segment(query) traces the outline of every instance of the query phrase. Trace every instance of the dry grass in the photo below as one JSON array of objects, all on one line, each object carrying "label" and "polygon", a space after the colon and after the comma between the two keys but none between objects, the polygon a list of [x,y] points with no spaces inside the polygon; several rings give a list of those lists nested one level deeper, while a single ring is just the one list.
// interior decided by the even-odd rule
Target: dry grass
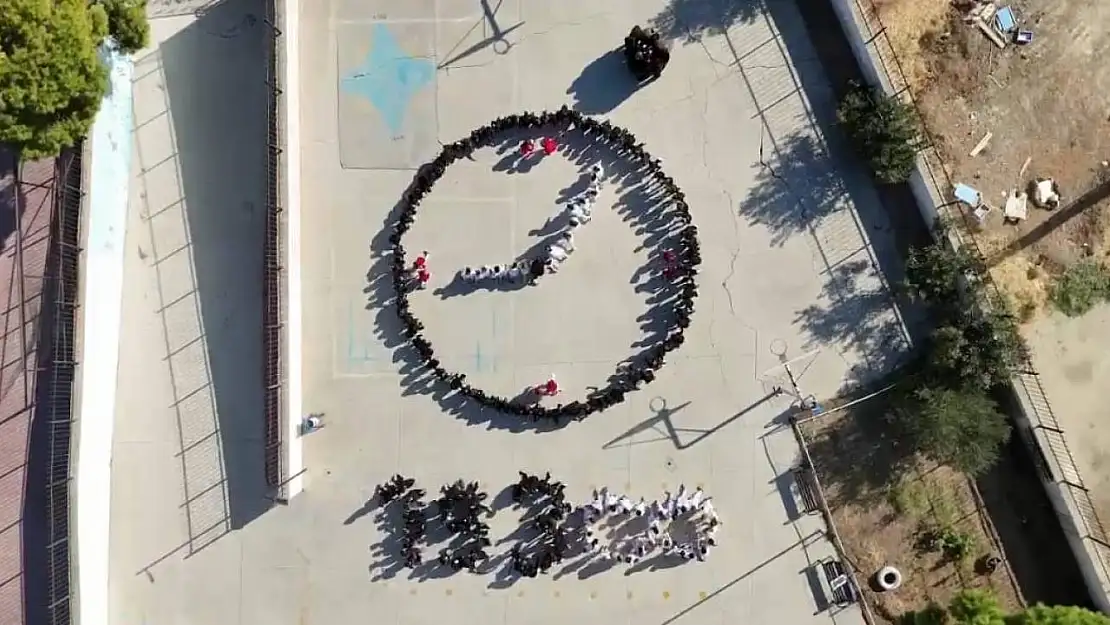
[{"label": "dry grass", "polygon": [[[887,399],[880,397],[860,405],[801,425],[802,429],[849,561],[862,584],[868,585],[881,566],[896,566],[903,574],[903,586],[895,591],[881,593],[866,587],[863,595],[879,620],[893,624],[906,611],[919,610],[934,602],[944,605],[959,591],[970,587],[993,591],[1007,610],[1018,610],[1023,604],[1006,564],[989,574],[980,567],[986,555],[1002,555],[995,532],[969,480],[954,471],[907,455],[908,451],[889,435],[882,417],[887,409]],[[965,558],[954,560],[927,546],[927,536],[941,530],[967,538],[971,546]]]},{"label": "dry grass", "polygon": [[[1019,251],[993,264],[990,269],[991,276],[1007,299],[1012,309],[1022,323],[1032,322],[1044,311],[1049,302],[1049,297],[1054,277],[1045,265],[1045,260],[1027,251]],[[973,233],[979,246],[987,258],[993,258],[1009,244],[1011,238],[1005,233],[988,230]]]},{"label": "dry grass", "polygon": [[[1010,45],[1001,51],[964,18],[970,0],[861,0],[864,7],[873,2],[894,53],[884,53],[897,58],[953,181],[971,184],[990,198],[998,198],[1039,176],[1054,178],[1061,186],[1065,206],[1110,176],[1110,168],[1105,164],[1110,143],[1110,131],[1105,123],[1110,97],[1105,87],[1110,71],[1091,51],[1110,45],[1110,31],[1095,27],[1110,17],[1110,5],[1079,0],[1009,0],[995,3],[1011,5],[1023,26],[1037,33],[1033,45]],[[1008,243],[1019,243],[1024,249],[995,266],[991,273],[1024,321],[1033,321],[1044,308],[1051,282],[1064,268],[1089,255],[1102,259],[1110,256],[1110,201],[1102,201],[1044,232],[1040,227],[1053,213],[1031,208],[1028,219],[1017,226],[1003,224],[998,210],[976,236],[982,247],[1000,249]],[[989,131],[993,136],[985,151],[973,158],[968,151]],[[882,54],[885,48],[877,42],[875,50]]]},{"label": "dry grass", "polygon": [[927,57],[923,53],[923,42],[928,40],[932,34],[943,29],[948,19],[951,4],[950,0],[875,0],[874,4],[894,48],[898,52],[907,81],[914,91],[924,87],[932,79],[932,72]]}]

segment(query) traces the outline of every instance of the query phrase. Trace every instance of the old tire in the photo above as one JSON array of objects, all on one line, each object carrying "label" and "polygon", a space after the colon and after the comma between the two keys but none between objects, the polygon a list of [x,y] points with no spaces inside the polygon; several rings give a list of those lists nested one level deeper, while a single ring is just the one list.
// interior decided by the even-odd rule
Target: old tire
[{"label": "old tire", "polygon": [[881,591],[889,591],[897,589],[902,585],[903,580],[901,572],[892,566],[885,566],[876,573],[876,584]]}]

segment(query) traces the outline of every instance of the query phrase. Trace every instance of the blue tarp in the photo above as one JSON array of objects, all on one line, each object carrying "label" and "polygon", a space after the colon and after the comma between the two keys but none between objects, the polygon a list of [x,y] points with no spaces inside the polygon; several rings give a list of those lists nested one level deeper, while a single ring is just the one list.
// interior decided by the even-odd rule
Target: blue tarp
[{"label": "blue tarp", "polygon": [[957,199],[971,206],[976,207],[981,203],[981,194],[975,189],[963,183],[957,183],[954,188],[954,194]]},{"label": "blue tarp", "polygon": [[995,14],[995,24],[999,31],[1006,34],[1013,32],[1017,26],[1016,16],[1011,8],[1007,6],[999,9]]}]

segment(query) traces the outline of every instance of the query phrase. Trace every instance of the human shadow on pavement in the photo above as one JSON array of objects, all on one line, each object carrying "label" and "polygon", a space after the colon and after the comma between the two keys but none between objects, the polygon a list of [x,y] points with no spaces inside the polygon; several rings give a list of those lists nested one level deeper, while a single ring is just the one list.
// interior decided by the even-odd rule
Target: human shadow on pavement
[{"label": "human shadow on pavement", "polygon": [[[375,310],[375,333],[387,348],[394,349],[393,360],[399,367],[402,395],[427,394],[446,412],[474,425],[517,432],[546,432],[567,426],[572,420],[533,419],[504,412],[463,396],[435,377],[405,337],[405,330],[396,309],[396,296],[392,282],[392,251],[394,227],[413,188],[411,182],[371,243],[372,264],[367,273],[367,310]],[[671,201],[662,198],[663,188],[652,181],[645,182],[643,166],[615,153],[612,149],[575,130],[560,134],[560,154],[583,172],[597,162],[605,168],[604,184],[616,186],[618,198],[613,209],[644,239],[641,247],[658,247],[662,249],[677,247],[680,224],[669,209]],[[610,384],[626,375],[632,365],[644,362],[649,351],[665,338],[673,326],[674,306],[679,294],[677,288],[653,288],[648,310],[636,319],[642,331],[642,338],[634,343],[632,355],[616,365],[618,371],[605,382]],[[541,252],[560,233],[553,231],[520,257]],[[511,150],[511,141],[498,141],[501,155]],[[445,290],[436,290],[440,298],[453,294]],[[525,403],[523,395],[514,399],[519,404]],[[637,272],[640,277],[648,276],[652,272]],[[443,363],[444,368],[451,369],[453,363]],[[516,140],[521,137],[517,132],[511,139]],[[536,288],[543,288],[541,279]]]},{"label": "human shadow on pavement", "polygon": [[573,98],[572,107],[582,113],[590,115],[606,114],[615,109],[637,91],[640,85],[632,75],[625,63],[621,47],[607,52],[588,64],[565,92]]},{"label": "human shadow on pavement", "polygon": [[[242,0],[213,6],[198,19],[161,44],[160,55],[177,156],[152,167],[179,167],[182,197],[178,201],[188,226],[185,247],[175,251],[166,240],[158,251],[160,281],[170,274],[169,266],[191,261],[194,293],[162,303],[180,430],[190,540],[209,532],[222,521],[229,530],[239,529],[272,507],[265,469],[264,333],[260,326],[264,305],[263,280],[266,244],[268,109],[272,89],[268,86],[265,47],[272,37],[261,19],[265,8],[261,0]],[[172,219],[172,206],[150,206],[148,219]],[[190,318],[199,317],[194,330]]]}]

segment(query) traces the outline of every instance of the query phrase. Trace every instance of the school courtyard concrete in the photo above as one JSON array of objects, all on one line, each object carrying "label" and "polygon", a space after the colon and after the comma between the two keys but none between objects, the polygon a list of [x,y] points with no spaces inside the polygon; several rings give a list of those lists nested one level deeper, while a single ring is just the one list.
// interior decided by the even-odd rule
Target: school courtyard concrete
[{"label": "school courtyard concrete", "polygon": [[[856,623],[859,609],[830,607],[816,566],[834,555],[818,516],[802,514],[790,472],[799,452],[785,418],[796,398],[771,392],[790,385],[779,357],[786,360],[803,395],[822,398],[888,370],[906,350],[905,332],[886,285],[898,275],[890,229],[865,175],[830,135],[833,99],[793,3],[735,11],[719,29],[683,11],[693,42],[677,29],[671,64],[661,80],[637,90],[613,53],[630,26],[666,15],[667,5],[651,1],[527,3],[522,0],[314,0],[301,7],[304,366],[305,410],[323,414],[326,427],[305,437],[306,490],[287,506],[269,508],[262,491],[252,359],[260,270],[234,253],[255,259],[262,174],[247,162],[265,141],[246,60],[260,45],[258,0],[229,0],[208,13],[163,17],[154,22],[161,43],[136,70],[136,141],[142,151],[132,209],[120,393],[113,472],[111,602],[113,623],[229,624],[462,623],[646,622],[695,624],[733,622]],[[537,432],[486,414],[454,413],[418,387],[386,301],[388,221],[415,168],[448,142],[501,115],[567,104],[635,132],[685,191],[702,238],[701,292],[686,342],[651,385],[611,410],[556,431]],[[637,213],[638,187],[609,185],[563,270],[534,289],[455,296],[439,292],[456,268],[512,258],[534,245],[560,194],[588,163],[551,156],[524,171],[489,149],[453,167],[424,203],[406,245],[432,251],[433,285],[412,300],[442,361],[487,390],[511,397],[555,372],[567,396],[581,396],[637,348],[653,275],[651,237],[621,217]],[[376,485],[400,471],[431,493],[459,478],[479,481],[493,497],[517,479],[517,470],[552,474],[578,500],[600,485],[650,499],[681,485],[704,487],[726,524],[707,563],[607,569],[575,560],[538,579],[513,580],[498,573],[412,576],[390,564],[392,525],[366,504]],[[518,527],[520,512],[503,508],[490,521],[498,541]],[[158,164],[176,173],[156,182]]]}]

